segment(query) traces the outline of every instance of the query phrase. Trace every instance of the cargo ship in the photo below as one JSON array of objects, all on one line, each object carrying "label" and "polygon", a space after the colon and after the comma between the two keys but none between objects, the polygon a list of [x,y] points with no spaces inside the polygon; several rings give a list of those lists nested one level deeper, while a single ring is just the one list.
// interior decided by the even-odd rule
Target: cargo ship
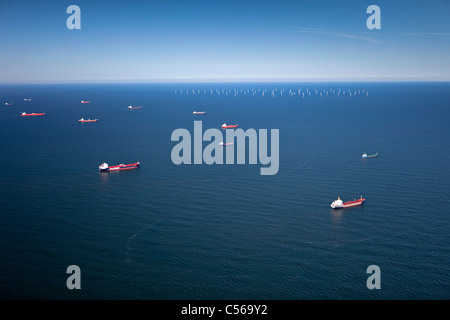
[{"label": "cargo ship", "polygon": [[122,164],[114,166],[110,166],[105,162],[99,166],[99,171],[101,172],[120,171],[125,170],[136,169],[140,167],[140,163],[138,162],[130,164]]},{"label": "cargo ship", "polygon": [[228,125],[225,123],[223,124],[222,125],[222,129],[235,128],[239,126],[237,125]]},{"label": "cargo ship", "polygon": [[44,113],[31,113],[27,114],[26,112],[22,112],[21,115],[22,116],[41,116],[46,114]]},{"label": "cargo ship", "polygon": [[367,155],[365,152],[362,156],[363,159],[372,158],[378,157],[378,152],[372,155]]},{"label": "cargo ship", "polygon": [[90,103],[90,101],[87,101],[81,100],[81,103]]},{"label": "cargo ship", "polygon": [[128,106],[128,109],[132,110],[133,109],[140,109],[143,107],[141,106],[132,107],[134,106]]},{"label": "cargo ship", "polygon": [[205,111],[194,111],[193,114],[196,115],[202,115],[206,113]]},{"label": "cargo ship", "polygon": [[97,122],[100,120],[98,119],[86,119],[82,118],[77,121],[83,123]]},{"label": "cargo ship", "polygon": [[335,209],[346,208],[361,205],[364,203],[365,199],[362,198],[362,195],[360,199],[356,199],[352,201],[343,202],[340,198],[339,198],[331,203],[331,208]]}]

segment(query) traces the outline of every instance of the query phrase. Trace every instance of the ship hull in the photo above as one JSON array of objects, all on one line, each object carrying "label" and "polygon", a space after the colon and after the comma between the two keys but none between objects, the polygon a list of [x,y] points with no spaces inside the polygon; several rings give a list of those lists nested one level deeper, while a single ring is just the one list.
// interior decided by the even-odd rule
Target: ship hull
[{"label": "ship hull", "polygon": [[112,166],[104,169],[100,169],[100,172],[120,171],[136,169],[140,167],[140,164],[128,164],[130,165],[126,165]]},{"label": "ship hull", "polygon": [[364,159],[374,158],[378,157],[378,153],[376,153],[376,154],[364,156],[361,158]]},{"label": "ship hull", "polygon": [[42,116],[46,114],[44,113],[34,113],[32,114],[22,114],[20,115],[25,117],[26,116]]},{"label": "ship hull", "polygon": [[333,209],[339,209],[353,207],[361,205],[364,203],[364,200],[360,201],[353,202],[353,201],[350,203],[344,203],[340,206],[332,206]]}]

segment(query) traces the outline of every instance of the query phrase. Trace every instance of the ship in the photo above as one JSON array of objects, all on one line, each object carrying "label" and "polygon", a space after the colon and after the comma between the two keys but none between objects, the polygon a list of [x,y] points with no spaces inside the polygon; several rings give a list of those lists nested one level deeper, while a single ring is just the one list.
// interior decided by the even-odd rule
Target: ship
[{"label": "ship", "polygon": [[222,125],[222,129],[235,128],[239,126],[237,125],[228,125],[225,123],[223,124]]},{"label": "ship", "polygon": [[202,115],[206,113],[206,111],[194,111],[193,114],[196,115]]},{"label": "ship", "polygon": [[338,209],[351,207],[361,205],[364,203],[365,199],[362,198],[362,195],[360,199],[355,199],[352,201],[343,202],[340,198],[339,196],[338,199],[332,202],[330,206],[334,209]]},{"label": "ship", "polygon": [[27,98],[26,98],[23,100],[28,102],[32,100],[33,99]]},{"label": "ship", "polygon": [[97,122],[100,120],[98,119],[86,119],[82,118],[78,120],[78,122],[85,123],[93,122]]},{"label": "ship", "polygon": [[46,114],[44,113],[31,113],[27,114],[26,112],[22,112],[21,115],[22,116],[42,116]]},{"label": "ship", "polygon": [[103,162],[99,167],[99,171],[101,172],[120,171],[125,170],[136,169],[140,167],[140,162],[138,162],[130,164],[121,164],[113,166],[109,166],[106,162]]},{"label": "ship", "polygon": [[363,159],[372,158],[378,157],[378,152],[372,155],[367,155],[365,152],[362,156]]},{"label": "ship", "polygon": [[90,101],[87,101],[81,100],[81,103],[90,103]]},{"label": "ship", "polygon": [[5,103],[6,106],[10,106],[15,104],[13,103],[8,103],[9,102]]},{"label": "ship", "polygon": [[132,110],[133,109],[140,109],[143,107],[141,106],[134,107],[130,105],[129,107],[128,105],[128,109]]},{"label": "ship", "polygon": [[228,143],[220,142],[219,145],[222,146],[233,145],[232,141],[231,143]]}]

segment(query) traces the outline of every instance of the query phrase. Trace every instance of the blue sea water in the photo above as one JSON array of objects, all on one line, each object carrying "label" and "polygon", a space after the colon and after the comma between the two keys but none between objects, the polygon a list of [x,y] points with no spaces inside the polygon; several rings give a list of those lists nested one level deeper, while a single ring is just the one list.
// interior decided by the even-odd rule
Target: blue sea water
[{"label": "blue sea water", "polygon": [[[450,299],[450,239],[449,235],[450,147],[450,83],[195,83],[184,84],[1,85],[0,91],[0,297],[4,299],[411,299]],[[271,176],[260,175],[260,165],[176,165],[171,162],[172,131],[183,127],[193,133],[194,120],[202,120],[203,128],[219,128],[222,123],[238,123],[242,129],[280,129],[279,172]],[[111,165],[141,161],[141,169],[123,172],[99,173],[98,167],[104,160]],[[368,200],[363,206],[341,210],[332,210],[329,204],[339,196],[346,201],[361,195]],[[81,290],[68,290],[66,268],[75,264],[81,268]],[[366,285],[369,265],[378,265],[381,271],[381,289],[369,290]],[[20,117],[21,112],[47,112],[44,117]],[[83,124],[76,122],[80,117],[101,119],[98,123]],[[380,153],[378,158],[362,160],[361,153]],[[141,110],[128,110],[127,105],[143,105]],[[192,116],[194,110],[208,112],[202,116]],[[90,100],[91,104],[81,104],[80,100]],[[300,97],[307,90],[313,94]]]}]

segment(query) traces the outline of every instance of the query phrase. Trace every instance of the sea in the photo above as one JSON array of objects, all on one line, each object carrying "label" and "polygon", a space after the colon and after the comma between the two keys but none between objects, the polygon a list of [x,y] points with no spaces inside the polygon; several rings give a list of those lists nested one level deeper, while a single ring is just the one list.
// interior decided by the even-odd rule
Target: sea
[{"label": "sea", "polygon": [[[200,83],[58,84],[0,85],[0,299],[164,300],[437,300],[450,298],[450,168],[450,83],[269,83]],[[279,171],[272,175],[261,175],[262,163],[252,164],[174,164],[171,153],[179,141],[171,141],[175,129],[188,129],[194,141],[194,121],[201,121],[203,130],[221,127],[222,123],[237,124],[244,130],[276,129],[279,133]],[[136,170],[101,173],[97,167],[103,162],[114,165],[138,162],[142,165]],[[366,199],[363,206],[334,210],[329,205],[339,197],[344,201],[362,197]],[[21,117],[21,112],[45,112],[45,116]],[[78,123],[80,117],[100,119],[95,123]],[[361,159],[362,153],[379,154],[377,158]],[[79,289],[69,289],[69,283],[78,283]],[[193,111],[206,111],[205,115],[193,115]],[[70,266],[78,266],[79,272],[71,272]],[[129,105],[143,107],[130,111]],[[222,148],[238,148],[236,144]]]}]

